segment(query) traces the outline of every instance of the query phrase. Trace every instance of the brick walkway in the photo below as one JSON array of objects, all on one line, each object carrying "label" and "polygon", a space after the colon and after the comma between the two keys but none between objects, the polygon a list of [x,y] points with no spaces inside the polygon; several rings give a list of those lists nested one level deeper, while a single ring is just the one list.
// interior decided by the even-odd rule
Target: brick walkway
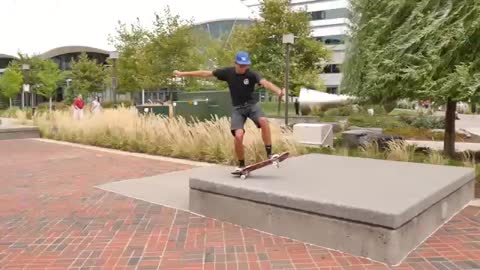
[{"label": "brick walkway", "polygon": [[[103,191],[94,187],[99,184],[131,178],[154,175],[174,170],[185,169],[189,166],[165,162],[113,154],[30,140],[14,141],[0,141],[0,228],[0,269],[216,269],[331,269],[389,269],[384,266],[364,259],[292,241],[165,207],[159,206]],[[414,252],[403,264],[395,269],[480,269],[480,208],[469,207],[451,221]]]}]

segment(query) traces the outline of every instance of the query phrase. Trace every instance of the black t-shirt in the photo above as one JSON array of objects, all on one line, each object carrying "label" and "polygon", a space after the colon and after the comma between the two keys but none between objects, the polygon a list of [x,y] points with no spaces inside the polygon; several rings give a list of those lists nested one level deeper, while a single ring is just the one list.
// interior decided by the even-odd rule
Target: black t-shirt
[{"label": "black t-shirt", "polygon": [[260,83],[261,77],[258,73],[252,70],[248,69],[245,74],[237,74],[235,71],[235,67],[228,67],[224,68],[213,70],[213,74],[217,79],[228,82],[228,84],[232,100],[232,105],[235,106],[241,105],[247,103],[254,103],[255,101],[253,94],[255,87],[255,85]]}]

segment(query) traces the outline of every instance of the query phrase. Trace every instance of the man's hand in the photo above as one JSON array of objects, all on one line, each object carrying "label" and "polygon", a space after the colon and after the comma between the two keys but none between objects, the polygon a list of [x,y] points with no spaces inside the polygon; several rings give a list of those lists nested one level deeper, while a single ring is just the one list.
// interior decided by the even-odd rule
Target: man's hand
[{"label": "man's hand", "polygon": [[284,96],[286,92],[285,88],[282,88],[279,94],[279,96],[280,98]]},{"label": "man's hand", "polygon": [[179,77],[183,75],[182,74],[180,71],[176,70],[173,72],[173,74],[175,77]]}]

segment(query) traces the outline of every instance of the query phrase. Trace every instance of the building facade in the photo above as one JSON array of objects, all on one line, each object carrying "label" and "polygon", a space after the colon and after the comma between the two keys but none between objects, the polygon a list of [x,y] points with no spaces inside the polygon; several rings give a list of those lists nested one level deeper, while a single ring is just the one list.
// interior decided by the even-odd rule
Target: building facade
[{"label": "building facade", "polygon": [[[332,93],[340,93],[340,86],[342,78],[341,66],[345,59],[346,39],[348,28],[348,0],[290,0],[291,5],[294,10],[305,10],[311,17],[310,24],[312,31],[312,36],[320,42],[323,42],[328,48],[332,50],[332,58],[327,64],[323,73],[319,75],[324,82],[327,88],[327,92]],[[252,16],[258,16],[260,9],[260,0],[241,0],[252,12]]]},{"label": "building facade", "polygon": [[[53,60],[59,67],[63,71],[71,70],[71,60],[77,60],[82,53],[86,53],[89,59],[94,60],[99,64],[103,65],[107,65],[107,60],[110,56],[110,52],[105,50],[86,46],[66,46],[62,47],[58,47],[38,55],[40,58]],[[16,98],[12,99],[12,106],[22,106],[22,104],[27,107],[32,106],[32,100],[34,106],[47,101],[47,99],[39,95],[34,94],[34,98],[25,97],[23,104],[22,101],[22,94],[19,94]],[[53,98],[54,101],[60,102],[65,99],[66,89],[71,82],[67,80],[63,85],[57,88],[56,94]],[[3,54],[0,54],[0,76],[2,75],[10,62],[17,57]],[[100,90],[99,93],[102,101],[109,101],[113,100],[113,94],[110,88]],[[0,99],[0,107],[6,107],[5,101]]]},{"label": "building facade", "polygon": [[253,23],[253,20],[241,18],[228,18],[226,19],[222,19],[212,20],[195,24],[195,27],[202,30],[206,32],[213,38],[218,39],[226,36],[228,37],[236,26],[247,26]]},{"label": "building facade", "polygon": [[5,69],[8,67],[9,63],[15,59],[15,57],[10,55],[0,53],[0,75],[4,73]]}]

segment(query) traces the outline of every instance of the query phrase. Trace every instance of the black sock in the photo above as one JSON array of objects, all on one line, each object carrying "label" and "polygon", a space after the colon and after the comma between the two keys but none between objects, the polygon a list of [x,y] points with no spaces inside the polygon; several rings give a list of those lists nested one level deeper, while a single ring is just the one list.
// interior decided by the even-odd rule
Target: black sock
[{"label": "black sock", "polygon": [[270,145],[265,145],[265,149],[266,149],[267,156],[271,156],[272,154],[272,146]]},{"label": "black sock", "polygon": [[239,160],[239,167],[245,167],[245,160]]}]

